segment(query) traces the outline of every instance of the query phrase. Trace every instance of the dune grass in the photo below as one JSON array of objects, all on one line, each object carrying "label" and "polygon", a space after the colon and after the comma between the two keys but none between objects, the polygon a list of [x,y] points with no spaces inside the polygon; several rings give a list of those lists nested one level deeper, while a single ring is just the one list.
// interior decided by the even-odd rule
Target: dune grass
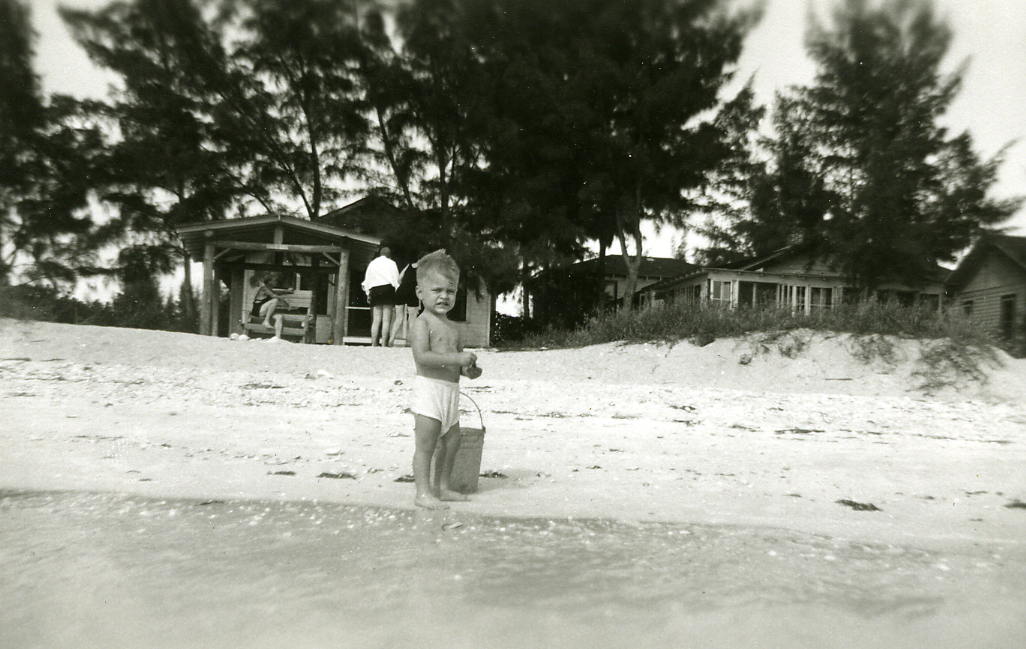
[{"label": "dune grass", "polygon": [[984,332],[960,312],[943,312],[874,301],[818,311],[808,315],[794,313],[788,309],[727,308],[716,306],[674,305],[642,310],[610,312],[591,319],[585,326],[572,330],[548,330],[528,335],[518,347],[539,348],[579,347],[616,341],[635,342],[678,342],[684,340],[697,345],[706,345],[719,338],[756,336],[760,347],[767,351],[772,348],[790,359],[800,355],[808,342],[808,336],[789,334],[798,330],[851,334],[849,350],[862,364],[877,361],[892,365],[897,361],[895,340],[901,338],[923,340],[914,374],[918,381],[917,389],[929,393],[967,381],[986,382],[986,367],[1001,366],[997,352],[998,341]]},{"label": "dune grass", "polygon": [[654,341],[673,342],[686,340],[701,346],[719,338],[736,337],[759,332],[781,332],[803,329],[848,333],[858,336],[894,336],[906,338],[945,339],[959,346],[988,347],[997,342],[982,332],[960,313],[946,312],[941,313],[916,306],[910,307],[876,301],[816,311],[808,315],[794,313],[789,309],[765,308],[727,308],[714,305],[675,305],[632,311],[620,310],[595,316],[584,326],[571,330],[551,329],[527,335],[518,347],[578,347],[615,341],[642,342]]}]

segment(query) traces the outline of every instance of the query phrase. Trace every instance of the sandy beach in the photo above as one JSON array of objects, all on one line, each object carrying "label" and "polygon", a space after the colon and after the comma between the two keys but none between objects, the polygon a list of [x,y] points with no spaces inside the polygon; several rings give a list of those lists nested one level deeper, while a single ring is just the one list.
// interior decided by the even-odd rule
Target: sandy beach
[{"label": "sandy beach", "polygon": [[[891,340],[886,355],[860,362],[864,346],[849,337],[805,332],[694,344],[607,344],[577,350],[478,351],[484,375],[462,387],[480,405],[486,430],[479,493],[441,513],[413,507],[411,415],[406,410],[413,367],[409,349],[346,348],[208,338],[194,335],[0,320],[0,560],[5,566],[0,612],[0,645],[22,649],[61,647],[407,647],[738,648],[1019,647],[1026,634],[1026,373],[1026,362],[999,354],[978,380],[922,365],[920,341]],[[464,423],[479,426],[477,411],[467,401]]]},{"label": "sandy beach", "polygon": [[[483,515],[577,517],[766,526],[870,541],[909,542],[924,546],[998,544],[1022,552],[1026,537],[1026,470],[1026,361],[999,356],[1003,366],[989,365],[987,381],[961,381],[930,394],[916,389],[918,342],[897,340],[897,362],[855,360],[848,337],[799,332],[791,337],[790,357],[749,340],[721,340],[700,348],[691,344],[609,344],[574,350],[479,351],[482,378],[464,382],[464,391],[480,405],[487,432],[482,464],[481,491],[459,510]],[[162,332],[7,321],[0,322],[0,368],[4,416],[0,425],[1,489],[113,491],[163,497],[311,500],[412,508],[412,485],[401,481],[410,471],[412,420],[405,407],[413,368],[409,350],[244,342]],[[476,411],[467,403],[463,421],[478,425]]]}]

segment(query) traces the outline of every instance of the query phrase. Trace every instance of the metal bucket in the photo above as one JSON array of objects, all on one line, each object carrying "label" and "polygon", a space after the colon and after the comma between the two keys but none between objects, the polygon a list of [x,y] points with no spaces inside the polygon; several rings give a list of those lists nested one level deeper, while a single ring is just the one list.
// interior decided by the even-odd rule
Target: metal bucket
[{"label": "metal bucket", "polygon": [[477,409],[481,426],[477,428],[469,428],[460,426],[460,445],[455,456],[449,480],[450,488],[461,493],[475,493],[478,488],[478,479],[480,475],[485,428],[481,409],[471,397],[461,392]]}]

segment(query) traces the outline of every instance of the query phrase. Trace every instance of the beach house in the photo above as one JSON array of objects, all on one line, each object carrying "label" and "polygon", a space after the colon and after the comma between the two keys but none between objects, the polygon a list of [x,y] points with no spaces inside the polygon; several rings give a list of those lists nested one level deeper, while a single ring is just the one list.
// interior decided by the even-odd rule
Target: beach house
[{"label": "beach house", "polygon": [[[642,287],[634,299],[638,306],[655,306],[672,303],[709,303],[732,307],[743,306],[764,306],[789,308],[805,314],[867,297],[864,291],[855,288],[829,259],[816,259],[794,246],[788,246],[768,255],[718,267],[698,267],[681,275]],[[895,300],[903,304],[923,304],[933,309],[941,309],[947,271],[938,266],[932,276],[919,286],[898,280],[885,282],[876,287],[872,295],[882,300]]]},{"label": "beach house", "polygon": [[961,309],[983,328],[1007,341],[1026,339],[1026,250],[1026,237],[1005,235],[987,235],[977,241],[951,274],[947,282],[948,292],[955,307]]}]

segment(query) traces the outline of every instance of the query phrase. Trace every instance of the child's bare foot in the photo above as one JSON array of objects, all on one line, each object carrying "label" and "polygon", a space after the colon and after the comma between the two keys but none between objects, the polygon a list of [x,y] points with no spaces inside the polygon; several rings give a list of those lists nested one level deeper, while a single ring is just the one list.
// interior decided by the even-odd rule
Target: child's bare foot
[{"label": "child's bare foot", "polygon": [[270,328],[274,326],[273,323],[267,320],[265,320],[263,324],[267,327]]},{"label": "child's bare foot", "polygon": [[449,506],[431,494],[418,494],[415,498],[415,505],[427,509],[447,509]]},{"label": "child's bare foot", "polygon": [[441,489],[439,493],[439,499],[442,501],[456,501],[460,502],[469,501],[469,497],[464,494],[446,489]]}]

